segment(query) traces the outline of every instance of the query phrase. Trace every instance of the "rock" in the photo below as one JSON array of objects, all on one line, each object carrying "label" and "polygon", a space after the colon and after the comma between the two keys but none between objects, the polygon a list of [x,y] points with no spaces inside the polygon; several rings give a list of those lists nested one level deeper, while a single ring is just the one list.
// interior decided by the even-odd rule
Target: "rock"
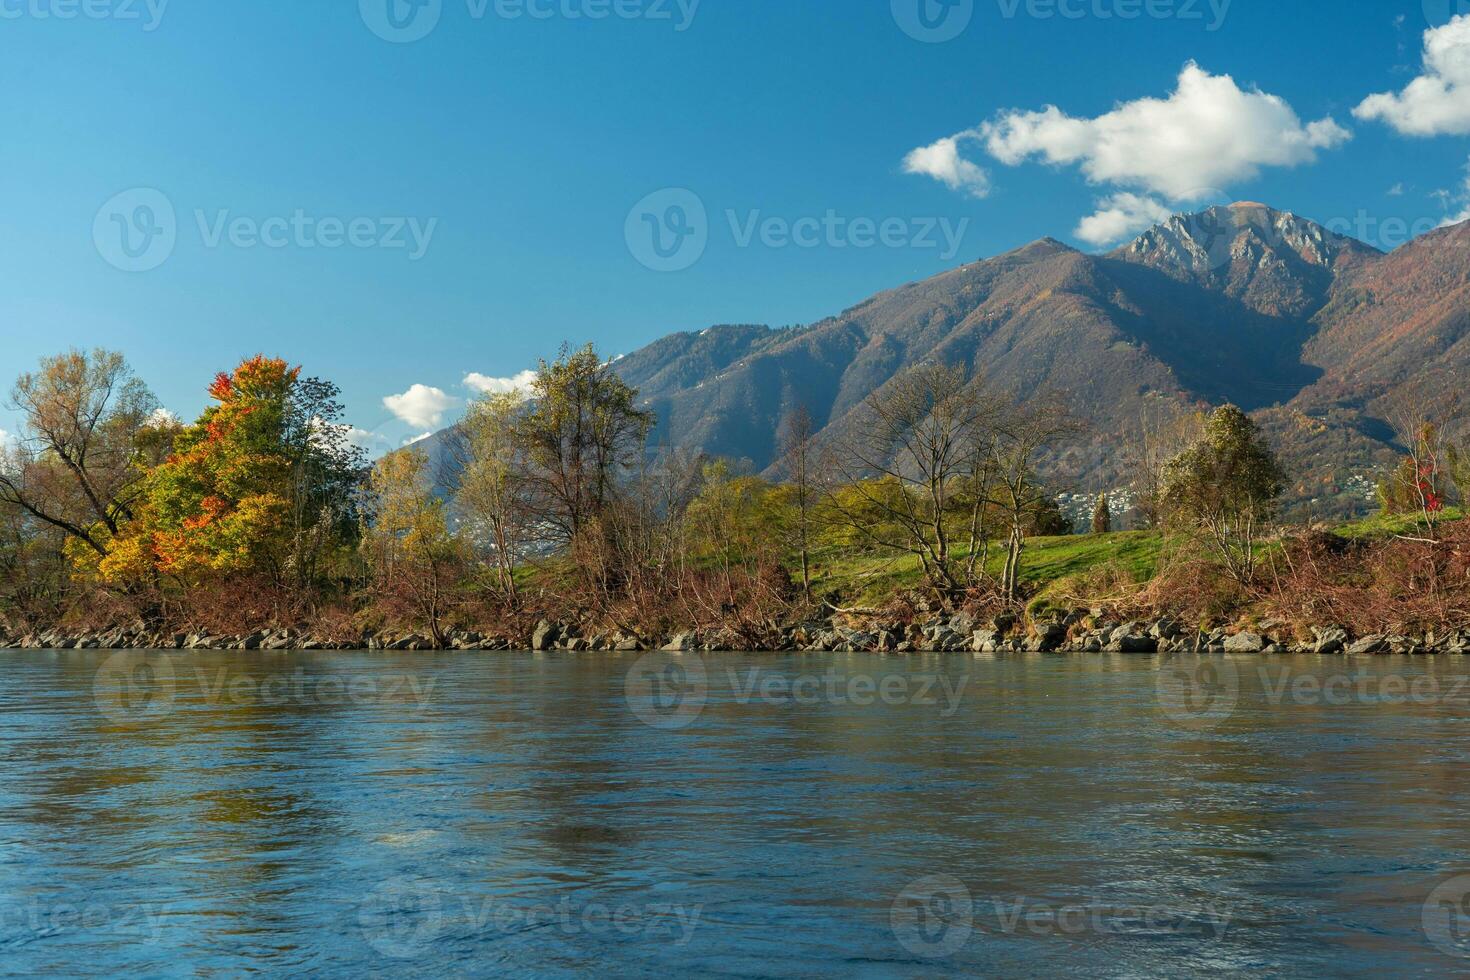
[{"label": "rock", "polygon": [[1183,633],[1183,627],[1178,621],[1168,618],[1164,618],[1153,624],[1149,631],[1150,635],[1161,640],[1175,640]]},{"label": "rock", "polygon": [[688,652],[695,649],[695,637],[689,633],[680,633],[674,635],[670,642],[663,646],[662,650],[666,652]]},{"label": "rock", "polygon": [[533,651],[544,652],[553,649],[556,643],[560,639],[561,631],[559,627],[543,619],[538,624],[533,632],[531,639],[531,647]]},{"label": "rock", "polygon": [[1312,645],[1312,652],[1321,655],[1334,655],[1343,653],[1347,649],[1349,638],[1348,633],[1341,629],[1320,629],[1313,627],[1315,641]]},{"label": "rock", "polygon": [[1230,637],[1225,640],[1224,647],[1225,651],[1231,653],[1261,653],[1266,647],[1266,642],[1260,634],[1249,632],[1242,632]]},{"label": "rock", "polygon": [[1061,649],[1067,639],[1068,632],[1066,627],[1059,623],[1049,623],[1038,626],[1036,630],[1036,649],[1041,652],[1054,652]]},{"label": "rock", "polygon": [[971,650],[975,652],[991,653],[996,652],[999,639],[997,632],[993,630],[978,630],[972,635]]},{"label": "rock", "polygon": [[613,648],[615,652],[641,652],[645,650],[645,646],[639,638],[635,637],[624,637],[617,642]]},{"label": "rock", "polygon": [[1387,653],[1389,649],[1387,638],[1381,635],[1376,635],[1362,638],[1348,646],[1346,652],[1350,655],[1375,655]]},{"label": "rock", "polygon": [[1110,642],[1105,649],[1109,652],[1132,653],[1154,653],[1158,651],[1159,641],[1153,637],[1134,632],[1128,634],[1121,629],[1114,632]]}]

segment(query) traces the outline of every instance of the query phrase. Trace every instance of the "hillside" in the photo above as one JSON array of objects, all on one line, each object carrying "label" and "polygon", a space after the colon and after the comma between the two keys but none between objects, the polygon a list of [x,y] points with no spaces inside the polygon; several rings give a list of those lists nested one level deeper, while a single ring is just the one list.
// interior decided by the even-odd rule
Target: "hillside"
[{"label": "hillside", "polygon": [[825,442],[835,444],[861,427],[860,403],[905,369],[930,360],[967,363],[993,389],[1021,399],[1042,391],[1060,393],[1089,430],[1050,462],[1048,475],[1060,484],[1087,490],[1128,483],[1127,446],[1143,420],[1231,401],[1253,412],[1271,435],[1294,477],[1290,497],[1300,513],[1345,514],[1366,506],[1371,473],[1393,456],[1388,415],[1396,399],[1446,396],[1461,386],[1470,357],[1470,225],[1438,231],[1388,255],[1293,214],[1245,202],[1172,218],[1111,253],[1090,256],[1050,238],[884,292],[824,321],[792,329],[733,324],[667,336],[618,360],[616,367],[660,418],[657,443],[750,461],[756,469],[779,475],[778,432],[796,406],[805,405]]}]

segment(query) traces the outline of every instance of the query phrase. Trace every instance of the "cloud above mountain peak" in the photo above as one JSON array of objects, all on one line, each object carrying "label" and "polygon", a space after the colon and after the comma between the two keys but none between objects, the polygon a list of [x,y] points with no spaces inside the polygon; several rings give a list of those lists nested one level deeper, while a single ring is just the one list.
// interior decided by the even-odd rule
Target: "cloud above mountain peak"
[{"label": "cloud above mountain peak", "polygon": [[1470,135],[1470,13],[1455,18],[1441,27],[1432,28],[1425,33],[1422,72],[1401,91],[1380,93],[1368,97],[1353,110],[1355,117],[1365,121],[1374,120],[1384,122],[1405,136]]},{"label": "cloud above mountain peak", "polygon": [[961,146],[976,145],[1005,166],[1018,166],[1034,159],[1054,166],[1077,166],[1090,183],[1149,194],[1118,193],[1101,201],[1095,214],[1083,220],[1078,236],[1099,245],[1151,225],[1165,208],[1155,197],[1178,203],[1194,203],[1221,198],[1228,186],[1257,177],[1264,167],[1291,167],[1315,162],[1320,151],[1338,147],[1352,138],[1331,116],[1305,123],[1284,98],[1255,89],[1242,89],[1230,75],[1214,75],[1191,61],[1181,70],[1175,90],[1166,98],[1148,97],[1121,103],[1095,118],[1071,116],[1052,104],[1037,110],[1006,110],[982,125],[912,151],[905,160],[905,172],[932,176],[952,188],[980,197],[989,191],[989,174],[960,153]]}]

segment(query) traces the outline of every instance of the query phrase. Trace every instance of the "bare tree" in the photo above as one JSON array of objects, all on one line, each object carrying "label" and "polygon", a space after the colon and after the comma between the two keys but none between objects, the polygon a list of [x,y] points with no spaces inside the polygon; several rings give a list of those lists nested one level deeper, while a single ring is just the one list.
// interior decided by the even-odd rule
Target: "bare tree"
[{"label": "bare tree", "polygon": [[1042,451],[1053,446],[1063,438],[1076,433],[1080,427],[1055,397],[1040,397],[1007,410],[997,422],[991,452],[994,474],[994,498],[1008,525],[1007,548],[1000,584],[1001,592],[1008,601],[1015,601],[1019,595],[1020,565],[1029,523],[1050,498],[1035,472],[1037,460]]},{"label": "bare tree", "polygon": [[1379,493],[1387,510],[1418,513],[1429,539],[1437,536],[1437,524],[1444,510],[1448,496],[1447,485],[1451,481],[1456,459],[1439,426],[1420,407],[1406,406],[1392,413],[1389,419],[1400,443],[1406,447],[1406,455],[1399,466],[1390,473]]},{"label": "bare tree", "polygon": [[19,440],[0,455],[0,501],[11,504],[83,543],[98,554],[106,554],[107,543],[132,516],[146,471],[140,464],[140,451],[158,405],[155,398],[119,353],[98,349],[88,353],[75,350],[42,360],[38,370],[21,375],[11,394],[11,406],[23,415]]},{"label": "bare tree", "polygon": [[972,513],[970,561],[956,562],[951,526],[963,501],[963,478],[975,479],[986,454],[978,448],[990,445],[997,411],[996,401],[981,394],[964,366],[930,364],[917,367],[895,378],[868,398],[859,434],[844,445],[849,485],[829,495],[835,523],[877,548],[916,555],[927,581],[942,597],[951,598],[965,589],[974,570],[975,537],[981,526],[979,511]]},{"label": "bare tree", "polygon": [[1197,440],[1202,432],[1202,419],[1198,412],[1187,411],[1159,397],[1151,397],[1140,411],[1136,438],[1128,442],[1129,464],[1136,476],[1134,486],[1138,494],[1138,510],[1144,525],[1151,528],[1163,526],[1162,495],[1168,464]]},{"label": "bare tree", "polygon": [[513,606],[518,600],[514,572],[526,545],[528,521],[526,460],[516,431],[526,410],[526,400],[519,392],[491,394],[473,404],[449,445],[460,472],[456,505],[478,544],[492,555],[497,588]]},{"label": "bare tree", "polygon": [[795,514],[795,534],[800,563],[803,598],[810,603],[811,596],[811,541],[815,511],[819,498],[818,474],[815,466],[812,419],[805,405],[798,405],[787,419],[782,436],[782,457],[791,490],[791,500]]}]

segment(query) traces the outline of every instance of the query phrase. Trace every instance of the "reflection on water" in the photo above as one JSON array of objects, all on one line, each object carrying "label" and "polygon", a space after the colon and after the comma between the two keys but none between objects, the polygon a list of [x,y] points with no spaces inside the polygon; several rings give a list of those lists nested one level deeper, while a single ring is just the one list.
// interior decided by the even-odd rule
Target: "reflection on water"
[{"label": "reflection on water", "polygon": [[1445,659],[1219,661],[1182,675],[1148,657],[885,658],[865,655],[708,656],[680,660],[679,680],[700,679],[697,711],[641,695],[633,655],[157,654],[127,660],[70,652],[0,654],[0,966],[6,973],[452,975],[1015,975],[1204,976],[1227,970],[1299,975],[1457,974],[1470,963],[1470,841],[1470,689],[1458,684],[1470,665]]}]

